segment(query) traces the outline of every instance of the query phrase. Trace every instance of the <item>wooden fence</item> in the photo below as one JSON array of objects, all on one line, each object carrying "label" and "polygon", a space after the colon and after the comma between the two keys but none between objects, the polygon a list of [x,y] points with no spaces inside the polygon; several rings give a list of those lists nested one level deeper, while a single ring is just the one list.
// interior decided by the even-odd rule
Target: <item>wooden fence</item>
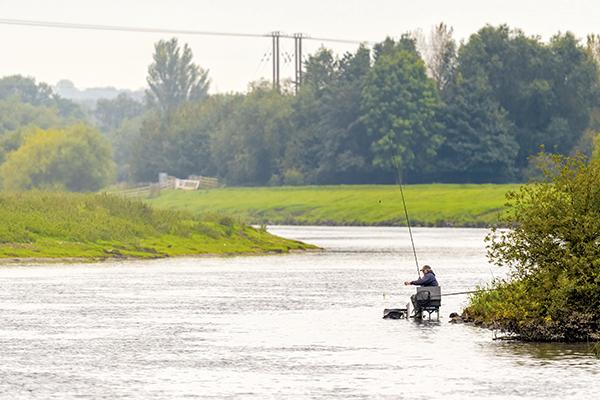
[{"label": "wooden fence", "polygon": [[112,193],[120,195],[129,198],[151,198],[159,195],[161,190],[166,189],[183,189],[188,190],[211,189],[221,187],[217,178],[198,176],[190,176],[190,179],[182,180],[172,177],[168,177],[168,179],[161,183],[154,183],[116,190]]}]

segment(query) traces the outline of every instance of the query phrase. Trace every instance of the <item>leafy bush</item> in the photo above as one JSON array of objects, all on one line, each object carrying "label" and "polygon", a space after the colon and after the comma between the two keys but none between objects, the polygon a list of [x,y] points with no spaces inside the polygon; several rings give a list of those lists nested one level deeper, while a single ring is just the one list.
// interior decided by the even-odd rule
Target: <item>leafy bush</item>
[{"label": "leafy bush", "polygon": [[571,158],[552,156],[553,163],[543,181],[524,186],[518,191],[507,194],[509,209],[502,219],[513,228],[509,230],[494,230],[488,237],[488,256],[495,264],[508,266],[511,270],[510,280],[496,282],[490,292],[480,292],[473,297],[465,314],[474,321],[515,333],[528,340],[549,340],[576,341],[600,339],[600,160],[587,161],[581,156]]},{"label": "leafy bush", "polygon": [[22,146],[8,154],[6,162],[0,167],[0,176],[5,190],[19,190],[37,188],[56,190],[83,191],[93,191],[105,186],[114,178],[114,164],[112,160],[110,144],[103,138],[99,132],[83,124],[78,124],[65,129],[52,129],[44,130],[34,127],[34,133],[27,136]]}]

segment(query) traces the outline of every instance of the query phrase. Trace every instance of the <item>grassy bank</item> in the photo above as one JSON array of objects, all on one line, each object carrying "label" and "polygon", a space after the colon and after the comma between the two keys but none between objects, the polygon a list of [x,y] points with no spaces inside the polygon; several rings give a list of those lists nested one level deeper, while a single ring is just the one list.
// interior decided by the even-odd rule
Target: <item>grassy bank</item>
[{"label": "grassy bank", "polygon": [[305,244],[276,237],[265,232],[243,225],[228,217],[202,217],[179,211],[157,210],[140,202],[107,195],[36,192],[0,193],[0,259],[15,258],[96,258],[131,257],[151,258],[182,255],[281,252],[306,248]]},{"label": "grassy bank", "polygon": [[[161,208],[189,211],[193,213],[218,212],[236,216],[252,223],[293,224],[370,225],[406,225],[398,186],[391,185],[283,187],[273,188],[226,188],[192,192],[178,191],[163,191],[158,197],[147,200],[151,204]],[[505,202],[505,193],[509,190],[516,189],[519,185],[497,185],[487,184],[477,185],[432,184],[428,185],[409,185],[404,188],[407,204],[412,224],[424,226],[483,226],[496,222]]]}]

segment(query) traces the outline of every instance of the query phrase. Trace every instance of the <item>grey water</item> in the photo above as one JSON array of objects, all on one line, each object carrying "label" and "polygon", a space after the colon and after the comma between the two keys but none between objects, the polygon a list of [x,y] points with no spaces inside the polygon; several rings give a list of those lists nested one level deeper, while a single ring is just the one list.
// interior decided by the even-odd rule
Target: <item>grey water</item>
[{"label": "grey water", "polygon": [[[494,331],[448,323],[448,315],[465,307],[468,295],[444,297],[439,321],[382,320],[383,308],[403,306],[415,289],[401,283],[417,274],[407,231],[402,228],[328,227],[270,227],[273,233],[322,246],[323,252],[262,256],[185,258],[88,264],[0,265],[0,399],[454,399],[600,399],[600,360],[593,355],[589,345],[539,344],[494,341]],[[487,231],[480,229],[421,228],[414,231],[420,264],[431,264],[445,293],[471,290],[507,273],[487,264],[483,239]]]}]

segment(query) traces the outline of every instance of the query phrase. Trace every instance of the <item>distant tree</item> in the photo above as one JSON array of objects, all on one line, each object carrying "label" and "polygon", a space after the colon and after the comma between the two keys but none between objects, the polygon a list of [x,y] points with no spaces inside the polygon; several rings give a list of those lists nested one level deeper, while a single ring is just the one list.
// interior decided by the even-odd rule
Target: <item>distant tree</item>
[{"label": "distant tree", "polygon": [[354,54],[348,52],[336,63],[335,78],[320,100],[321,119],[319,128],[322,138],[322,144],[318,150],[319,161],[316,167],[316,183],[357,183],[372,180],[372,157],[370,149],[371,141],[367,133],[366,127],[361,117],[361,107],[362,93],[367,81],[371,66],[370,51],[362,45]]},{"label": "distant tree", "polygon": [[313,55],[309,55],[308,59],[305,63],[305,73],[303,77],[303,82],[304,86],[308,86],[316,91],[323,90],[335,79],[336,62],[335,57],[331,49],[322,47]]},{"label": "distant tree", "polygon": [[596,62],[596,63],[600,65],[600,35],[598,34],[590,34],[587,36],[586,45],[586,49],[590,55]]},{"label": "distant tree", "polygon": [[0,136],[7,132],[12,131],[24,126],[31,125],[35,125],[44,128],[54,127],[63,125],[67,121],[73,121],[70,119],[65,120],[61,117],[59,111],[56,107],[46,106],[36,106],[29,103],[23,103],[15,96],[0,100]]},{"label": "distant tree", "polygon": [[449,27],[445,23],[440,23],[433,28],[430,34],[429,39],[426,44],[425,59],[429,75],[435,80],[439,92],[443,94],[447,86],[453,80],[457,62],[457,46],[453,36],[453,28]]},{"label": "distant tree", "polygon": [[[162,120],[160,115],[152,114],[147,115],[132,128],[141,123],[138,135],[133,129],[128,133],[127,123],[117,130],[117,134],[123,134],[122,139],[126,141],[124,148],[130,150],[120,150],[117,144],[117,154],[122,154],[129,176],[138,181],[155,181],[159,172],[165,172],[178,177],[186,177],[190,175],[209,175],[215,172],[212,166],[213,138],[217,133],[223,120],[233,117],[231,111],[227,106],[230,95],[217,95],[200,102],[188,102],[176,109],[166,121]],[[219,165],[224,164],[226,157],[219,160]]]},{"label": "distant tree", "polygon": [[291,95],[274,91],[267,83],[259,83],[251,88],[250,92],[245,96],[237,101],[229,116],[220,125],[214,157],[218,164],[220,176],[224,177],[227,182],[239,185],[263,185],[271,183],[281,174],[281,163],[291,131]]},{"label": "distant tree", "polygon": [[55,189],[74,191],[94,191],[106,185],[113,179],[114,169],[110,146],[99,132],[83,124],[79,124],[63,129],[53,129],[43,130],[35,127],[36,132],[28,134],[22,146],[8,154],[6,162],[0,166],[0,177],[4,190],[20,190],[36,188]]},{"label": "distant tree", "polygon": [[121,93],[114,99],[102,99],[98,100],[94,114],[99,123],[100,129],[104,132],[110,132],[116,129],[127,119],[133,118],[143,113],[145,107],[141,103],[135,100],[123,93]]},{"label": "distant tree", "polygon": [[305,64],[305,71],[303,83],[298,94],[291,102],[292,109],[291,120],[291,128],[294,132],[286,143],[285,154],[283,158],[281,176],[282,183],[286,183],[283,175],[293,176],[294,183],[317,183],[317,171],[319,167],[325,128],[323,127],[324,111],[322,101],[329,91],[336,77],[337,62],[332,51],[322,47],[314,55],[310,56]]},{"label": "distant tree", "polygon": [[58,110],[61,117],[83,118],[84,114],[78,105],[71,101],[60,97],[53,92],[51,87],[44,83],[36,83],[35,79],[18,75],[14,75],[0,79],[0,100],[5,100],[11,98],[16,99],[20,102],[35,106],[52,107]]},{"label": "distant tree", "polygon": [[519,153],[515,162],[520,169],[526,166],[529,155],[537,153],[540,145],[544,145],[549,151],[567,154],[577,142],[588,125],[593,107],[598,97],[598,69],[592,58],[571,34],[557,35],[546,45],[540,42],[539,38],[525,36],[522,32],[503,25],[498,27],[487,26],[471,36],[468,42],[460,48],[458,70],[467,81],[472,76],[479,76],[483,70],[496,101],[507,111],[514,128],[514,136],[519,145]]},{"label": "distant tree", "polygon": [[427,163],[436,153],[437,149],[443,140],[439,133],[439,126],[436,116],[440,103],[434,81],[427,77],[425,64],[416,50],[414,41],[406,36],[394,44],[388,39],[376,48],[378,55],[364,88],[362,105],[364,122],[372,139],[373,162],[375,166],[391,172],[397,169],[402,174],[408,171],[426,167]]},{"label": "distant tree", "polygon": [[501,182],[515,178],[515,162],[519,147],[513,135],[513,127],[506,112],[494,98],[491,87],[482,75],[465,80],[459,78],[448,86],[448,100],[441,114],[445,139],[438,151],[436,178],[443,181],[462,182]]},{"label": "distant tree", "polygon": [[22,102],[38,106],[49,106],[54,105],[53,98],[54,94],[51,87],[44,83],[36,83],[34,78],[24,77],[20,75],[13,75],[0,79],[0,99],[4,99],[15,96]]},{"label": "distant tree", "polygon": [[169,114],[185,101],[202,99],[207,96],[209,85],[208,72],[192,62],[193,54],[186,43],[181,50],[176,37],[166,41],[162,40],[155,44],[155,51],[153,57],[153,62],[148,69],[147,82],[150,88],[146,93],[150,105],[156,107],[164,114]]}]

